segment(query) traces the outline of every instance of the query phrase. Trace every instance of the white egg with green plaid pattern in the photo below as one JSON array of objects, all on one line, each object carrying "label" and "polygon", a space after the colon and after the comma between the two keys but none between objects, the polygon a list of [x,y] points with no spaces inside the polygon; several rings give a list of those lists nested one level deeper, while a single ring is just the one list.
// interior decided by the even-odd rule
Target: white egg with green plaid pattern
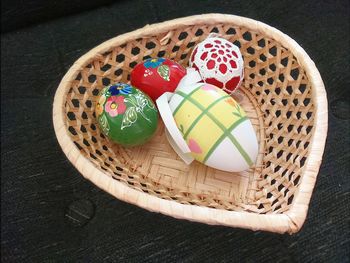
[{"label": "white egg with green plaid pattern", "polygon": [[197,83],[192,85],[178,88],[172,96],[169,102],[169,106],[176,124],[189,148],[194,159],[216,169],[231,172],[239,172],[250,168],[255,163],[258,153],[258,141],[253,126],[243,110],[240,106],[231,96],[215,86],[204,83]]}]

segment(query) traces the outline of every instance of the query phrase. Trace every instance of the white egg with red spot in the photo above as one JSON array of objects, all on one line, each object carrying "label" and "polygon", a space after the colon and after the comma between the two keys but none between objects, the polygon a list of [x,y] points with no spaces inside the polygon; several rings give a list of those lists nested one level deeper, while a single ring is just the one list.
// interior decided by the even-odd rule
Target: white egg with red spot
[{"label": "white egg with red spot", "polygon": [[221,88],[230,94],[231,93],[240,86],[244,76],[244,62],[240,51],[238,47],[224,38],[215,37],[209,36],[209,37],[197,45],[192,52],[189,65],[197,70],[205,82]]}]

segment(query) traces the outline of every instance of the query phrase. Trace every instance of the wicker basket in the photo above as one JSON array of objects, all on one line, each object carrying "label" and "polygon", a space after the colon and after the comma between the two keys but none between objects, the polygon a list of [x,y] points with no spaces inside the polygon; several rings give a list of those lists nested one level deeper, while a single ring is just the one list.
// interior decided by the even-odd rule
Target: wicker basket
[{"label": "wicker basket", "polygon": [[[59,142],[65,154],[82,175],[107,192],[120,199],[151,211],[158,212],[178,218],[206,223],[282,233],[296,233],[301,227],[306,217],[309,203],[322,158],[327,131],[327,100],[323,82],[313,62],[302,48],[292,39],[274,28],[257,21],[237,16],[217,14],[208,14],[178,19],[154,25],[148,25],[143,28],[114,38],[96,47],[76,61],[62,80],[55,95],[53,114],[54,127]],[[258,136],[260,150],[256,164],[250,170],[239,173],[227,173],[207,167],[196,162],[188,166],[181,161],[166,140],[163,123],[159,125],[156,135],[152,141],[140,147],[126,148],[113,144],[101,134],[95,119],[94,108],[99,90],[105,85],[119,81],[128,82],[131,70],[138,63],[149,57],[168,57],[187,67],[189,57],[194,46],[208,36],[213,31],[240,46],[245,64],[245,78],[241,90],[244,98],[241,104],[250,118]]]}]

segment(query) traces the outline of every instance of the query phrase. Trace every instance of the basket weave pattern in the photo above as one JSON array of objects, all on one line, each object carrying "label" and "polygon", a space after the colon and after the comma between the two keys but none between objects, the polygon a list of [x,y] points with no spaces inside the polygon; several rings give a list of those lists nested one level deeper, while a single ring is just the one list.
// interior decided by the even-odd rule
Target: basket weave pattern
[{"label": "basket weave pattern", "polygon": [[[104,180],[108,177],[142,193],[185,205],[213,208],[212,213],[230,211],[238,212],[245,216],[254,215],[287,215],[287,219],[296,216],[290,214],[292,205],[299,206],[294,202],[302,183],[309,183],[304,178],[306,165],[310,156],[310,148],[314,138],[317,98],[313,92],[314,84],[309,79],[308,69],[301,65],[292,50],[284,45],[278,38],[260,28],[255,22],[231,16],[209,15],[194,17],[158,25],[151,29],[145,28],[108,41],[101,45],[98,52],[92,50],[78,61],[67,74],[61,84],[62,104],[58,106],[63,118],[62,129],[79,150],[74,153],[65,151],[70,160],[77,166],[78,159],[83,156],[83,160],[91,162],[106,177],[97,180]],[[138,63],[150,57],[166,57],[186,66],[194,46],[214,32],[240,47],[245,62],[245,77],[240,91],[244,98],[241,104],[254,126],[259,142],[259,155],[256,163],[250,170],[239,173],[229,173],[216,170],[196,162],[188,166],[182,162],[167,142],[164,132],[164,126],[161,121],[154,139],[145,145],[133,148],[124,148],[110,142],[99,130],[94,112],[95,105],[99,91],[106,85],[116,82],[129,82],[131,69]],[[261,226],[249,222],[247,217],[248,226],[215,220],[196,219],[194,215],[182,216],[175,212],[162,212],[175,216],[215,224],[222,224],[268,230],[278,232],[294,232],[299,230],[305,218],[311,192],[306,199],[300,215],[288,222],[269,226],[261,220]],[[155,211],[162,209],[151,208],[151,204],[141,204],[142,200],[127,200]],[[113,194],[121,189],[104,189]],[[310,181],[309,188],[312,193],[314,181]],[[92,175],[82,174],[91,180]],[[321,157],[324,142],[321,141]],[[316,166],[316,177],[320,160]]]}]

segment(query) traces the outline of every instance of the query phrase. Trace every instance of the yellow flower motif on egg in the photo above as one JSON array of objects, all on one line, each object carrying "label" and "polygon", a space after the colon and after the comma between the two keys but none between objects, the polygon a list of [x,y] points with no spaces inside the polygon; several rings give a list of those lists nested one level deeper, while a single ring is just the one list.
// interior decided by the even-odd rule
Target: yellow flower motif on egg
[{"label": "yellow flower motif on egg", "polygon": [[105,103],[106,99],[106,98],[103,94],[99,99],[98,104],[103,105]]},{"label": "yellow flower motif on egg", "polygon": [[107,98],[103,95],[100,96],[102,97],[100,97],[95,109],[96,113],[97,116],[101,115],[103,112],[103,104],[105,103],[106,99]]}]

